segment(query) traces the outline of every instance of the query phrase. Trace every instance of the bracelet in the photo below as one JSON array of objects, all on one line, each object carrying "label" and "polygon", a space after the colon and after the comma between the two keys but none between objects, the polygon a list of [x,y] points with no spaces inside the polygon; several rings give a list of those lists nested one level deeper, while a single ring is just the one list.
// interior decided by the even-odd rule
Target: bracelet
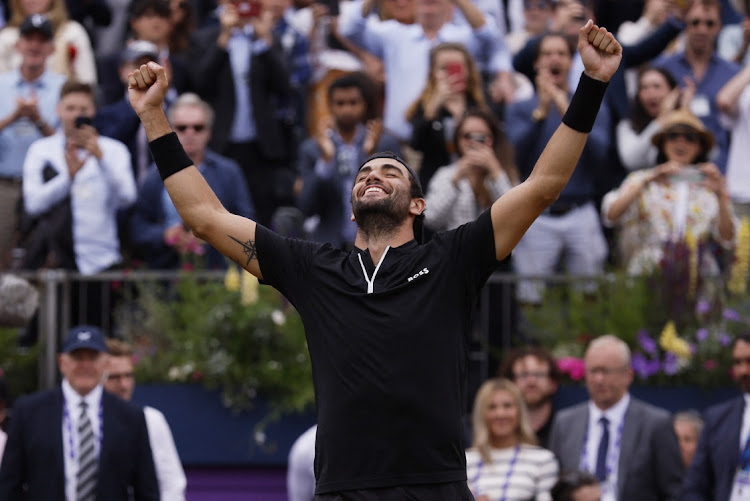
[{"label": "bracelet", "polygon": [[580,78],[578,86],[572,98],[569,106],[562,120],[565,125],[579,132],[586,133],[591,132],[605,93],[608,86],[608,82],[604,82],[594,79],[583,73]]},{"label": "bracelet", "polygon": [[175,132],[173,132],[149,142],[149,146],[152,156],[160,174],[162,180],[184,169],[193,165],[193,161],[188,156],[185,152]]}]

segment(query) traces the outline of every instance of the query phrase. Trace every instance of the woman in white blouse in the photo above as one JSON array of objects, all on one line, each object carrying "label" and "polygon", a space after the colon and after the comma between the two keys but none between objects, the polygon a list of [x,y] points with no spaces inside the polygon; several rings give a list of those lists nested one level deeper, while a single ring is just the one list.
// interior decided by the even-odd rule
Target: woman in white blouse
[{"label": "woman in white blouse", "polygon": [[[707,156],[714,143],[714,138],[697,117],[687,110],[682,109],[673,112],[666,117],[658,133],[653,136],[652,142],[659,152],[654,167],[629,174],[618,188],[605,195],[602,204],[602,215],[605,226],[616,226],[619,230],[620,256],[630,274],[648,273],[656,269],[663,257],[666,243],[684,242],[689,232],[699,243],[711,240],[728,249],[733,248],[735,235],[735,221],[724,178],[716,165],[707,161]],[[702,252],[700,266],[702,275],[718,274],[718,266],[711,252]]]},{"label": "woman in white blouse", "polygon": [[664,117],[682,103],[687,103],[691,98],[692,90],[687,90],[683,95],[673,76],[666,69],[651,67],[644,67],[638,74],[638,81],[637,92],[632,104],[630,115],[618,123],[616,130],[617,149],[623,166],[629,171],[635,171],[653,166],[657,155],[656,147],[651,143],[651,138],[662,126]]},{"label": "woman in white blouse", "polygon": [[22,22],[29,16],[36,14],[43,14],[53,26],[53,35],[54,51],[47,61],[47,69],[84,83],[93,84],[97,82],[95,61],[90,39],[82,25],[75,21],[69,19],[64,0],[9,0],[12,15],[6,27],[0,30],[0,72],[4,72],[19,68],[21,61],[21,56],[15,49],[15,44],[19,37],[19,28]]},{"label": "woman in white blouse", "polygon": [[525,404],[517,387],[507,379],[494,378],[487,381],[480,387],[475,398],[472,420],[473,432],[472,447],[466,452],[468,485],[477,501],[547,501],[551,499],[550,490],[557,480],[559,467],[553,453],[537,445],[537,440],[529,423]]}]

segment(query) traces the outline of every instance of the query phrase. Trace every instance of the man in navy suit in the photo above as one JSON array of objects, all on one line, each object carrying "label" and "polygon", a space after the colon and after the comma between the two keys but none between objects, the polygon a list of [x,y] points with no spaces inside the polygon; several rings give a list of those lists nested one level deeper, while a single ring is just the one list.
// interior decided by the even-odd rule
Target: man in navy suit
[{"label": "man in navy suit", "polygon": [[0,468],[0,499],[7,501],[27,499],[40,500],[95,501],[159,500],[159,492],[143,410],[130,405],[103,390],[102,384],[107,356],[104,338],[100,330],[92,326],[78,326],[69,331],[57,363],[63,376],[62,387],[20,398],[15,405],[7,443]]},{"label": "man in navy suit", "polygon": [[733,375],[743,393],[743,397],[710,407],[704,414],[704,427],[698,442],[697,449],[685,479],[681,500],[686,501],[736,501],[750,498],[750,447],[747,447],[750,430],[750,363],[750,331],[740,335],[735,339],[732,350],[732,363]]}]

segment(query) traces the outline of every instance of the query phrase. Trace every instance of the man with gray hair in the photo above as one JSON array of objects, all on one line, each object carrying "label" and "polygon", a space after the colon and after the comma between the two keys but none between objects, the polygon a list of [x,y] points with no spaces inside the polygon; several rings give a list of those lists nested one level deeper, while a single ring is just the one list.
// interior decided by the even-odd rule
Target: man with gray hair
[{"label": "man with gray hair", "polygon": [[[155,168],[150,168],[140,189],[131,220],[131,237],[135,251],[145,259],[152,269],[177,268],[180,264],[180,256],[188,253],[201,254],[204,265],[211,269],[221,269],[227,266],[221,254],[194,235],[185,225],[173,205]],[[177,98],[168,111],[168,119],[187,154],[194,163],[227,210],[253,219],[255,212],[244,176],[235,162],[208,149],[215,115],[210,105],[192,93],[185,93]]]},{"label": "man with gray hair", "polygon": [[680,451],[669,413],[631,397],[628,390],[634,376],[630,364],[630,350],[626,343],[612,335],[605,335],[593,340],[585,353],[586,385],[590,397],[589,401],[560,412],[555,418],[548,447],[558,456],[561,471],[582,470],[594,473],[600,483],[603,501],[631,500],[669,500],[678,498],[684,471]]}]

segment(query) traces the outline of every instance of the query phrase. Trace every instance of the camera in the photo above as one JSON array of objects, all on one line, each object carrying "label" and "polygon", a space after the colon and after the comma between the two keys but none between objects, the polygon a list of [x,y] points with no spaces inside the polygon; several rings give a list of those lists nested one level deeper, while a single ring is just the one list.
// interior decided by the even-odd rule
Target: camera
[{"label": "camera", "polygon": [[84,125],[93,125],[92,119],[90,117],[86,116],[77,116],[75,120],[75,126],[76,128],[80,128]]}]

